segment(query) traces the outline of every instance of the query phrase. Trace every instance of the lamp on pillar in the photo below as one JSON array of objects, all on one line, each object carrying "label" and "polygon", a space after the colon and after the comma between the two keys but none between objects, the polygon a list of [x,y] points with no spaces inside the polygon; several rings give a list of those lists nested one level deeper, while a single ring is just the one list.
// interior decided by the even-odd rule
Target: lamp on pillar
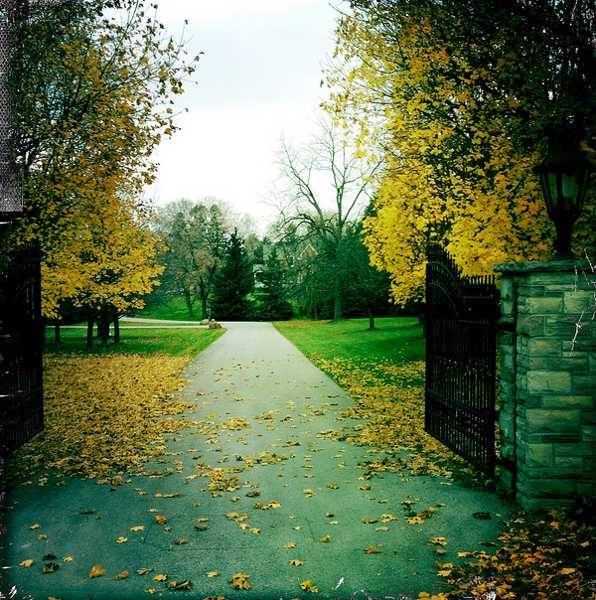
[{"label": "lamp on pillar", "polygon": [[581,212],[587,189],[590,172],[590,164],[580,151],[577,139],[568,133],[550,136],[548,155],[544,162],[534,170],[539,176],[548,213],[556,228],[557,235],[555,243],[555,256],[564,257],[572,257],[571,240],[573,227]]}]

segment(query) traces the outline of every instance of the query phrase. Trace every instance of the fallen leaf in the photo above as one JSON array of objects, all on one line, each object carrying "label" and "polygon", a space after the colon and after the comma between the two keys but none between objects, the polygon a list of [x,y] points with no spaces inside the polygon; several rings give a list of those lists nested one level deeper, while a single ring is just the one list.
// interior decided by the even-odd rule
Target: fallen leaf
[{"label": "fallen leaf", "polygon": [[573,573],[577,570],[574,568],[564,568],[559,571],[560,575],[568,575]]},{"label": "fallen leaf", "polygon": [[41,541],[44,541],[48,539],[46,534],[40,533],[38,534],[37,535],[37,539]]},{"label": "fallen leaf", "polygon": [[331,541],[332,539],[331,535],[327,534],[322,537],[321,537],[319,541],[322,543],[326,543]]},{"label": "fallen leaf", "polygon": [[22,567],[27,568],[31,567],[34,561],[31,559],[26,559],[22,561],[18,564]]},{"label": "fallen leaf", "polygon": [[448,542],[447,538],[440,536],[435,536],[430,538],[429,543],[436,545],[446,546]]},{"label": "fallen leaf", "polygon": [[491,516],[489,512],[476,512],[472,514],[475,519],[486,520],[487,520],[491,518]]},{"label": "fallen leaf", "polygon": [[158,574],[153,577],[153,581],[158,582],[162,582],[167,580],[167,575],[165,574]]},{"label": "fallen leaf", "polygon": [[129,577],[129,573],[127,570],[123,570],[125,571],[122,571],[116,575],[115,579],[120,580],[121,580],[125,579]]},{"label": "fallen leaf", "polygon": [[361,520],[362,523],[367,524],[373,524],[378,522],[378,520],[377,518],[369,517],[363,517]]},{"label": "fallen leaf", "polygon": [[339,485],[335,483],[330,483],[326,484],[326,487],[330,489],[335,490],[339,489]]},{"label": "fallen leaf", "polygon": [[188,544],[188,540],[185,538],[180,538],[174,541],[175,546],[176,545],[183,545]]},{"label": "fallen leaf", "polygon": [[304,591],[305,591],[313,593],[317,593],[319,590],[312,580],[305,580],[300,583],[300,588]]},{"label": "fallen leaf", "polygon": [[166,516],[162,515],[156,515],[154,518],[157,523],[160,524],[165,524],[168,520]]},{"label": "fallen leaf", "polygon": [[207,577],[211,578],[216,577],[220,575],[220,572],[216,570],[211,571],[207,572]]},{"label": "fallen leaf", "polygon": [[104,568],[99,565],[94,565],[91,569],[89,573],[89,578],[94,578],[99,577],[104,575],[106,571]]},{"label": "fallen leaf", "polygon": [[43,575],[44,574],[53,573],[59,569],[59,564],[53,562],[49,562],[45,564],[44,564],[42,568]]},{"label": "fallen leaf", "polygon": [[191,580],[176,581],[175,580],[168,582],[168,589],[183,591],[187,591],[192,589],[193,585]]},{"label": "fallen leaf", "polygon": [[74,557],[69,555],[70,556],[67,556],[63,557],[63,561],[66,562],[70,562],[74,561]]},{"label": "fallen leaf", "polygon": [[31,531],[36,529],[41,528],[41,525],[39,523],[35,523],[30,526]]},{"label": "fallen leaf", "polygon": [[128,538],[124,536],[118,536],[115,541],[119,544],[123,544],[127,542],[128,540]]},{"label": "fallen leaf", "polygon": [[145,527],[144,525],[139,525],[128,528],[130,529],[128,530],[132,532],[137,532],[142,531],[146,528]]},{"label": "fallen leaf", "polygon": [[297,559],[292,559],[288,561],[291,566],[302,566],[304,563],[304,561]]},{"label": "fallen leaf", "polygon": [[381,553],[381,550],[377,547],[372,546],[365,548],[364,551],[367,554],[376,554]]},{"label": "fallen leaf", "polygon": [[230,585],[235,589],[242,590],[248,590],[252,587],[249,581],[249,575],[243,572],[235,573],[229,581]]},{"label": "fallen leaf", "polygon": [[283,544],[283,548],[288,549],[292,549],[296,548],[296,544],[292,542],[287,542],[289,543]]},{"label": "fallen leaf", "polygon": [[153,570],[154,569],[150,568],[143,567],[136,570],[137,574],[142,575],[140,576],[145,575],[153,571]]}]

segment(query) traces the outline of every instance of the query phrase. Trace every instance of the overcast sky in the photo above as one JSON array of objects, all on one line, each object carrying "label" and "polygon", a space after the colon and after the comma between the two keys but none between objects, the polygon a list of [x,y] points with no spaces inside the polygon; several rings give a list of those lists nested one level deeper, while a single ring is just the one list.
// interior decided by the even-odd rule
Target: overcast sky
[{"label": "overcast sky", "polygon": [[[235,211],[254,215],[262,232],[274,216],[268,193],[279,171],[274,158],[282,135],[289,141],[304,142],[315,130],[325,89],[320,87],[323,65],[332,54],[337,13],[326,0],[166,0],[159,9],[159,17],[170,32],[178,37],[185,18],[189,21],[185,35],[190,56],[204,51],[195,76],[199,84],[190,86],[178,104],[190,110],[179,117],[177,123],[181,128],[172,139],[163,141],[156,155],[159,166],[157,181],[147,192],[159,206],[183,197],[197,200],[207,196],[214,196],[228,203]],[[334,0],[335,7],[342,2]]]}]

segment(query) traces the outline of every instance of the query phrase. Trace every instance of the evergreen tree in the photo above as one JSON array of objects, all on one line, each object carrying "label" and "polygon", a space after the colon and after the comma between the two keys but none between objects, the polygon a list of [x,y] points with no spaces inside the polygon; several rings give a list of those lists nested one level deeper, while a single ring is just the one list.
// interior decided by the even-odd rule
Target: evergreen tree
[{"label": "evergreen tree", "polygon": [[246,297],[252,290],[254,283],[252,265],[245,250],[243,241],[236,229],[231,236],[225,254],[223,265],[216,275],[212,305],[214,317],[220,320],[243,320],[247,318],[249,313],[249,307]]},{"label": "evergreen tree", "polygon": [[259,317],[264,320],[285,320],[291,318],[293,314],[291,306],[287,300],[286,296],[285,281],[285,272],[277,256],[276,250],[274,247],[271,251],[263,269],[257,275],[257,280],[260,284],[257,296],[260,306]]}]

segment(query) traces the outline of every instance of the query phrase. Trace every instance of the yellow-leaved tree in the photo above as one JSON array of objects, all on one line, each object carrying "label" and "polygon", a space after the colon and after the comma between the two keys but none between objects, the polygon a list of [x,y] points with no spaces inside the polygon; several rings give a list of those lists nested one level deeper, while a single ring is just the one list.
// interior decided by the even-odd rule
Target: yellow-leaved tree
[{"label": "yellow-leaved tree", "polygon": [[[515,3],[504,8],[494,1],[425,3],[397,0],[378,0],[374,3],[354,0],[352,12],[341,19],[337,32],[336,63],[327,71],[331,95],[325,107],[346,125],[359,131],[362,152],[376,152],[380,142],[386,161],[371,215],[365,222],[366,240],[374,264],[390,273],[394,300],[400,304],[423,298],[424,254],[429,243],[438,242],[448,249],[466,274],[487,274],[496,263],[512,260],[543,259],[552,254],[554,229],[547,215],[534,168],[544,153],[549,125],[565,123],[576,130],[589,154],[594,141],[588,118],[594,114],[593,85],[589,80],[590,60],[584,52],[570,58],[564,49],[572,40],[582,52],[590,43],[583,37],[590,26],[586,11],[569,23],[554,9],[541,15],[537,2]],[[579,251],[593,244],[596,204],[591,193],[575,234],[575,248]]]},{"label": "yellow-leaved tree", "polygon": [[[149,228],[149,208],[140,196],[145,185],[153,181],[155,168],[150,156],[163,137],[175,132],[173,97],[183,92],[183,78],[194,72],[193,60],[186,60],[184,48],[163,36],[163,27],[135,0],[96,0],[86,3],[59,3],[43,6],[43,15],[32,15],[22,22],[22,68],[28,72],[18,93],[17,158],[23,174],[25,214],[15,225],[10,242],[36,241],[41,251],[44,316],[57,320],[66,307],[85,308],[88,317],[102,319],[142,303],[141,296],[150,292],[160,271],[154,260],[159,241]],[[105,7],[120,9],[105,14]]]}]

